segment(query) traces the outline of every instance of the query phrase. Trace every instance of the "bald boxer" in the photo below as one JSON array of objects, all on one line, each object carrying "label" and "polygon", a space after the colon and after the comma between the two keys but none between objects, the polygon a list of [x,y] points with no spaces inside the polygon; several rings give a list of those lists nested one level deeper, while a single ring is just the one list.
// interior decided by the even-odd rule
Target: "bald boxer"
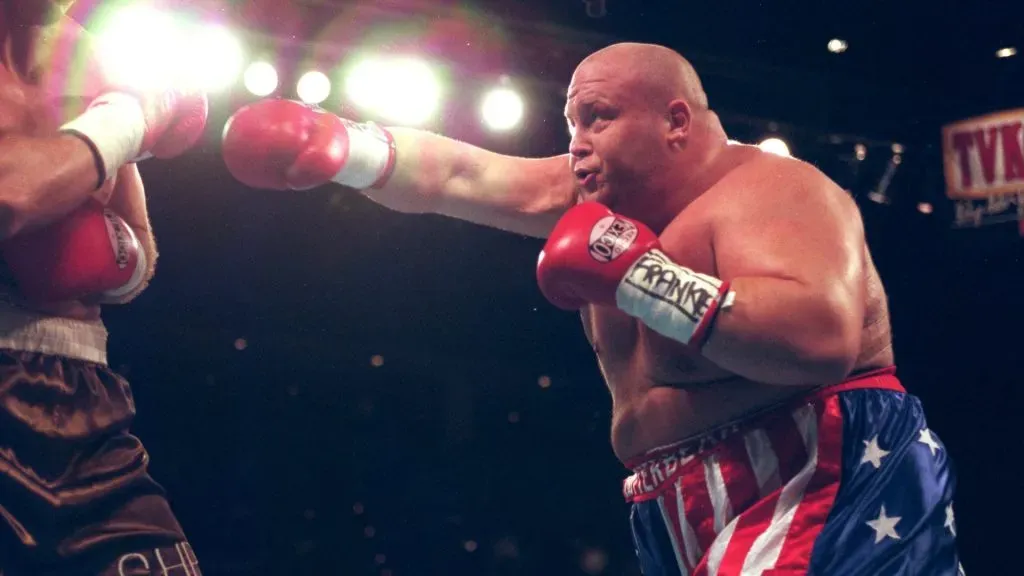
[{"label": "bald boxer", "polygon": [[541,291],[556,307],[579,312],[613,399],[611,439],[614,452],[633,473],[623,482],[638,558],[645,575],[953,575],[959,571],[952,506],[955,479],[948,454],[925,420],[920,402],[897,381],[885,292],[866,245],[861,218],[853,199],[812,165],[730,142],[690,63],[666,47],[619,43],[590,55],[575,69],[564,110],[571,138],[568,155],[534,160],[504,156],[418,130],[358,124],[293,102],[268,100],[239,111],[226,129],[223,150],[227,166],[241,181],[261,188],[300,189],[333,182],[362,190],[371,199],[401,212],[440,214],[547,239],[535,270]]},{"label": "bald boxer", "polygon": [[54,87],[71,88],[70,75],[97,68],[80,55],[89,53],[88,38],[77,24],[62,15],[61,6],[40,0],[4,0],[0,16],[0,248],[4,265],[0,269],[0,575],[5,576],[54,576],[199,575],[198,564],[160,486],[147,474],[148,456],[140,441],[128,432],[135,413],[130,385],[107,366],[105,329],[100,317],[100,304],[126,303],[142,292],[153,274],[156,255],[142,183],[134,162],[148,156],[173,157],[186,149],[201,136],[207,112],[203,95],[133,93],[106,86],[99,79],[73,84],[78,93],[54,92]]}]

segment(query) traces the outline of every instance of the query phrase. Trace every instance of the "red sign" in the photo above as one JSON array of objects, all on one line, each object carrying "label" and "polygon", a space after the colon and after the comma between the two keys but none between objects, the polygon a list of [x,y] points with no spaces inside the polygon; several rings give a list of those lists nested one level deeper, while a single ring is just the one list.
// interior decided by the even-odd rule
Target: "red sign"
[{"label": "red sign", "polygon": [[943,154],[947,196],[953,199],[984,199],[994,196],[1024,192],[1024,112],[1024,108],[999,112],[954,123],[943,127]]}]

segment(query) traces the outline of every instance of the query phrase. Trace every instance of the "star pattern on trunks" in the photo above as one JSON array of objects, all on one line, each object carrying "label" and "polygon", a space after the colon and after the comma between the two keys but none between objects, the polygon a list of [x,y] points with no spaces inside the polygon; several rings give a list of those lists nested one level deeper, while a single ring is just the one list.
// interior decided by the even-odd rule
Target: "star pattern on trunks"
[{"label": "star pattern on trunks", "polygon": [[[905,566],[954,575],[958,564],[955,543],[958,531],[952,505],[953,485],[948,455],[937,433],[929,429],[919,410],[908,410],[908,397],[869,392],[823,401],[824,408],[812,410],[805,405],[762,427],[750,427],[725,438],[715,452],[687,454],[698,465],[681,468],[678,453],[670,465],[682,475],[673,477],[653,465],[641,467],[624,482],[624,494],[635,506],[631,519],[640,562],[646,574],[726,573],[729,566],[753,574],[771,570],[789,552],[788,558],[810,558],[810,574],[877,573],[891,562],[903,562],[910,548],[920,553]],[[776,534],[789,534],[812,522],[825,522],[810,546],[796,553],[799,539],[777,538]],[[734,508],[733,494],[744,495],[761,493],[760,507]],[[875,404],[880,396],[892,403]],[[811,490],[815,482],[828,488]],[[839,412],[845,405],[850,413]]]},{"label": "star pattern on trunks", "polygon": [[881,449],[878,444],[878,435],[876,435],[869,441],[862,441],[865,446],[865,450],[859,464],[871,463],[875,469],[879,469],[881,466],[881,459],[890,454],[889,451]]},{"label": "star pattern on trunks", "polygon": [[901,539],[895,528],[902,518],[898,516],[888,517],[884,503],[881,507],[878,518],[865,523],[875,531],[875,544],[879,543],[886,538],[891,538],[897,540]]},{"label": "star pattern on trunks", "polygon": [[943,526],[948,529],[953,536],[956,536],[955,520],[953,508],[953,504],[951,503],[945,508],[945,521]]},{"label": "star pattern on trunks", "polygon": [[935,456],[940,447],[939,443],[934,438],[929,428],[923,428],[919,433],[918,442],[922,443],[928,446],[933,456]]}]

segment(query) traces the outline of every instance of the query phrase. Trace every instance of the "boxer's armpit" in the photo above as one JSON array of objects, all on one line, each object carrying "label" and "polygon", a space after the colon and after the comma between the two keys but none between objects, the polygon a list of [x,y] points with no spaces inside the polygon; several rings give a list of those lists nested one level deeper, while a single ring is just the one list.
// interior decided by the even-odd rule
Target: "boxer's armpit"
[{"label": "boxer's armpit", "polygon": [[545,238],[563,212],[574,203],[576,191],[566,156],[532,159],[502,155],[462,142],[417,129],[388,127],[396,142],[396,161],[393,174],[382,189],[364,191],[368,197],[381,204],[398,211],[414,213],[435,213],[513,232]]}]

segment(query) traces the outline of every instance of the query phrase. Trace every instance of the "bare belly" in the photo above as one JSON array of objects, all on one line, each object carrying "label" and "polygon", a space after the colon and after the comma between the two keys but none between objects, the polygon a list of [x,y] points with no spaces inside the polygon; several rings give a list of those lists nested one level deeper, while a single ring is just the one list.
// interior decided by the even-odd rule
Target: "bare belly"
[{"label": "bare belly", "polygon": [[[633,333],[633,338],[602,338],[596,341],[595,350],[613,400],[611,443],[616,456],[624,463],[642,456],[650,451],[700,434],[806,393],[810,387],[768,385],[747,380],[730,373],[701,358],[682,353],[682,347],[653,333],[634,321],[627,321],[617,326],[618,335]],[[865,327],[864,350],[855,367],[855,373],[893,365],[888,323],[886,319]]]}]

